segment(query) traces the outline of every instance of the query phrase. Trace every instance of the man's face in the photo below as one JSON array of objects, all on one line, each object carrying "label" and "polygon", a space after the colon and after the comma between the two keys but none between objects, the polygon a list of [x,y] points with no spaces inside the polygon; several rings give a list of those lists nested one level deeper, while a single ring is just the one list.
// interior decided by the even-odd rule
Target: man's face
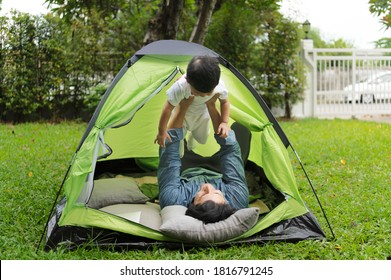
[{"label": "man's face", "polygon": [[200,189],[196,194],[194,198],[194,204],[197,205],[202,204],[206,201],[212,201],[216,203],[217,204],[224,204],[225,202],[224,196],[221,191],[215,189],[214,186],[208,183],[206,183],[202,185]]}]

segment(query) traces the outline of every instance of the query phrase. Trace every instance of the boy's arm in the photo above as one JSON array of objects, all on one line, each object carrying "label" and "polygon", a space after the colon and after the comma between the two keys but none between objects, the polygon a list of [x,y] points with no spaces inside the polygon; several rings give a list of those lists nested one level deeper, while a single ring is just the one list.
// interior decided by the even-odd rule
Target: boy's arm
[{"label": "boy's arm", "polygon": [[221,120],[220,122],[228,123],[229,119],[230,109],[230,104],[228,99],[225,99],[221,100],[220,98],[220,106],[221,116]]},{"label": "boy's arm", "polygon": [[159,144],[159,146],[164,147],[165,145],[165,140],[168,139],[171,141],[171,138],[167,132],[167,126],[172,112],[175,107],[172,105],[167,101],[166,101],[163,107],[161,115],[159,122],[158,131],[158,133],[154,142]]},{"label": "boy's arm", "polygon": [[217,134],[221,135],[219,136],[223,138],[229,137],[228,136],[228,134],[230,129],[228,124],[230,112],[230,104],[227,98],[222,100],[220,98],[220,106],[221,116]]},{"label": "boy's arm", "polygon": [[218,97],[217,93],[216,95],[211,98],[206,104],[213,126],[214,132],[215,134],[219,134],[218,132],[221,119],[220,113],[218,111],[215,103]]}]

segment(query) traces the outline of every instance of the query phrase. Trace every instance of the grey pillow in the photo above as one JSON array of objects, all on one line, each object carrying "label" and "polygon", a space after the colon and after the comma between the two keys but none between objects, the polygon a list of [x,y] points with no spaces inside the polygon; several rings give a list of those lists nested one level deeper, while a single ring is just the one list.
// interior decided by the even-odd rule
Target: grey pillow
[{"label": "grey pillow", "polygon": [[160,208],[158,204],[148,202],[144,204],[116,204],[101,208],[100,210],[116,215],[143,225],[153,229],[158,230],[162,223],[161,221]]},{"label": "grey pillow", "polygon": [[118,204],[142,204],[147,202],[150,199],[142,193],[139,189],[137,184],[135,180],[131,178],[124,178],[112,178],[96,180],[94,182],[94,187],[89,201],[87,206],[97,209],[111,205]]},{"label": "grey pillow", "polygon": [[197,243],[213,243],[225,241],[241,235],[253,227],[257,222],[259,214],[259,209],[254,207],[250,208],[241,209],[237,211],[227,219],[214,223],[205,224],[201,221],[192,217],[185,215],[186,207],[178,205],[164,207],[161,212],[163,225],[159,228],[161,232],[170,237],[186,241]]}]

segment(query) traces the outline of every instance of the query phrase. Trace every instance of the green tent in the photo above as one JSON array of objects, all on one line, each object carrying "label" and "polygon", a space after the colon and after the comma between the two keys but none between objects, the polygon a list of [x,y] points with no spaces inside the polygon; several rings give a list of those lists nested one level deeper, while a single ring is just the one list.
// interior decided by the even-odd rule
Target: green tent
[{"label": "green tent", "polygon": [[[162,106],[166,99],[166,91],[178,77],[183,74],[190,59],[196,55],[209,55],[219,58],[222,76],[228,90],[231,107],[231,123],[237,123],[249,130],[248,155],[245,169],[248,176],[251,198],[249,202],[261,205],[259,217],[254,226],[237,236],[226,241],[216,242],[216,245],[273,240],[288,240],[323,239],[325,235],[314,216],[308,209],[299,192],[287,149],[291,146],[286,136],[260,96],[249,82],[228,62],[214,51],[194,43],[172,40],[165,40],[152,43],[144,47],[129,59],[110,85],[95,112],[82,138],[63,181],[61,188],[65,194],[59,202],[57,197],[46,227],[46,249],[53,248],[62,243],[73,245],[90,242],[96,245],[143,247],[153,244],[165,246],[197,245],[167,235],[159,230],[159,225],[150,225],[152,219],[159,219],[160,206],[156,202],[157,185],[155,180],[158,161],[158,145],[154,144]],[[138,189],[148,200],[128,202],[123,198],[127,196],[117,183],[124,180],[137,185]],[[218,149],[212,134],[206,145],[198,145],[194,152],[200,161],[210,159]],[[128,207],[127,213],[115,210],[111,204],[118,204]],[[102,186],[102,182],[113,182],[112,187]],[[105,202],[96,199],[99,195],[104,197]],[[119,197],[115,198],[117,188]]]}]

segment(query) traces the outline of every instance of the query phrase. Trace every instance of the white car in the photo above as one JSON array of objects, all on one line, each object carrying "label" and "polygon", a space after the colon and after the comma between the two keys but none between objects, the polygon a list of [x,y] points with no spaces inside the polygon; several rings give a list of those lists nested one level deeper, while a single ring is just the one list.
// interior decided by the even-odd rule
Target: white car
[{"label": "white car", "polygon": [[387,72],[382,72],[375,75],[371,76],[356,83],[348,86],[343,89],[350,92],[345,97],[345,102],[352,103],[354,94],[355,103],[362,103],[366,104],[379,102],[388,100],[389,103],[391,100],[391,71]]}]

